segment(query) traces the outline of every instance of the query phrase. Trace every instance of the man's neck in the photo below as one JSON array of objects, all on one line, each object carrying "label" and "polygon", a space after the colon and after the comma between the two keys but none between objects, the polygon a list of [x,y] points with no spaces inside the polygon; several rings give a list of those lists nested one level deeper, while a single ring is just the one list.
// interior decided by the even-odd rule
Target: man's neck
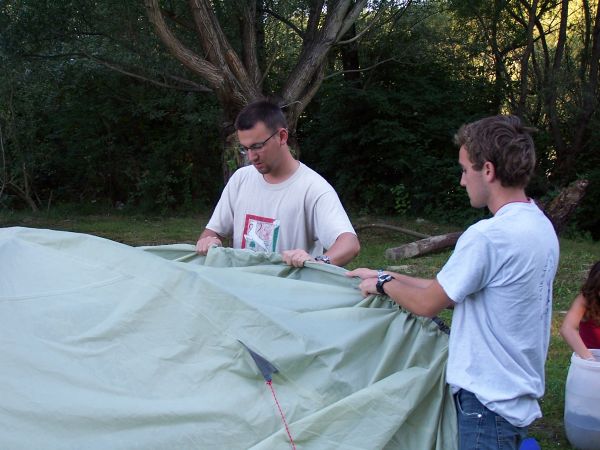
[{"label": "man's neck", "polygon": [[297,160],[288,152],[277,169],[263,175],[264,180],[268,183],[273,184],[278,184],[283,182],[290,178],[296,171],[300,165],[299,161]]},{"label": "man's neck", "polygon": [[517,202],[522,203],[528,203],[529,199],[526,194],[524,188],[509,188],[499,187],[491,198],[487,208],[494,214],[500,209],[504,206],[508,204]]}]

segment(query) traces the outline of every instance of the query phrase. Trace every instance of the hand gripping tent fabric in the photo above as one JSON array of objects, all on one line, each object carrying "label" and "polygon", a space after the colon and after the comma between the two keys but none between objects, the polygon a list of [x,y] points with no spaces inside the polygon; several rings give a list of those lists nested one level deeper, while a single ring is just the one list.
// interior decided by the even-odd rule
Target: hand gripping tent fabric
[{"label": "hand gripping tent fabric", "polygon": [[183,244],[136,248],[85,234],[23,228],[0,228],[0,448],[19,449],[247,449],[262,450],[278,448],[321,449],[451,450],[457,448],[454,402],[445,381],[448,337],[432,320],[419,318],[397,308],[384,296],[362,299],[356,281],[343,276],[345,269],[315,263],[299,269],[284,265],[279,255],[214,247],[205,258],[195,254],[193,246]]}]

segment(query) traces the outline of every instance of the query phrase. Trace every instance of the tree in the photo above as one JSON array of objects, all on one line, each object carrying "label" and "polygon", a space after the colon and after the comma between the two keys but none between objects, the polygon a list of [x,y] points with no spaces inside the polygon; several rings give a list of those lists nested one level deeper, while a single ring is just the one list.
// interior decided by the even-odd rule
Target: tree
[{"label": "tree", "polygon": [[[321,85],[325,74],[328,55],[336,45],[354,44],[362,32],[356,30],[356,22],[362,16],[366,16],[365,31],[382,17],[384,9],[391,7],[395,4],[388,1],[372,2],[365,0],[353,0],[290,2],[239,0],[225,6],[225,2],[211,2],[207,0],[190,0],[189,11],[202,51],[196,52],[182,42],[167,22],[168,17],[178,19],[175,14],[161,7],[158,0],[144,0],[147,15],[157,34],[171,54],[194,74],[202,78],[215,93],[224,111],[225,135],[232,133],[231,125],[239,110],[250,102],[264,96],[274,96],[284,109],[292,137],[295,133],[298,119]],[[267,92],[265,84],[272,58],[277,57],[277,49],[264,45],[263,39],[268,29],[273,28],[269,34],[271,41],[278,42],[278,27],[282,23],[286,25],[290,42],[298,42],[292,52],[297,55],[280,81],[278,92]],[[239,19],[239,30],[235,35],[239,40],[239,52],[226,35],[222,24],[233,15]],[[260,49],[272,49],[270,55],[261,54]],[[401,7],[407,7],[412,1],[400,2]],[[293,37],[289,35],[290,30],[294,33]]]},{"label": "tree", "polygon": [[[369,213],[424,214],[463,222],[471,214],[466,196],[458,184],[459,176],[456,159],[457,149],[451,144],[452,136],[463,122],[487,113],[491,87],[486,78],[477,74],[472,64],[454,43],[449,27],[451,20],[430,3],[415,4],[396,21],[387,23],[379,39],[361,43],[359,58],[364,67],[370,67],[385,59],[394,58],[371,71],[363,73],[361,84],[341,77],[327,78],[318,97],[308,106],[306,116],[302,118],[299,129],[304,143],[303,155],[305,162],[325,176],[336,188],[345,204],[354,209]],[[460,217],[449,217],[453,211],[459,211]]]},{"label": "tree", "polygon": [[[390,11],[396,13],[409,6],[412,0],[237,0],[228,1],[190,0],[186,3],[179,1],[145,0],[139,4],[109,0],[100,3],[83,0],[73,0],[58,3],[31,0],[23,2],[9,1],[3,8],[11,41],[8,46],[20,54],[50,58],[89,59],[121,73],[153,84],[198,92],[210,92],[216,96],[223,112],[222,135],[227,145],[233,138],[232,123],[240,109],[248,103],[263,96],[272,98],[284,106],[293,139],[298,119],[321,85],[332,49],[345,45],[352,45],[375,28]],[[168,62],[156,42],[156,36],[173,59]],[[144,12],[152,26],[153,36],[140,12]],[[225,161],[235,160],[235,151],[224,155]],[[174,61],[186,68],[184,72],[174,65]]]},{"label": "tree", "polygon": [[496,106],[498,112],[507,110],[525,117],[539,128],[549,132],[551,141],[547,160],[554,162],[545,169],[551,173],[551,178],[561,186],[574,180],[578,171],[578,159],[584,152],[589,151],[592,120],[598,109],[600,65],[600,9],[597,4],[584,0],[576,2],[562,0],[529,0],[484,2],[479,0],[453,0],[452,3],[460,18],[470,20],[477,31],[474,35],[485,36],[485,54],[494,56],[493,77],[497,85]]}]

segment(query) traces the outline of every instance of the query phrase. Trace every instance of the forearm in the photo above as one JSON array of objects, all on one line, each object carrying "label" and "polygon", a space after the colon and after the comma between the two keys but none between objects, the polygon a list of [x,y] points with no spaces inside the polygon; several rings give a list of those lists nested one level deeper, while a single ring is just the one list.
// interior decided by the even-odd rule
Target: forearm
[{"label": "forearm", "polygon": [[360,245],[357,237],[352,233],[343,233],[338,237],[334,243],[324,254],[330,258],[332,264],[339,266],[343,266],[351,261],[355,257],[357,256],[360,250]]},{"label": "forearm", "polygon": [[221,240],[224,238],[214,231],[207,228],[201,233],[201,234],[198,239],[199,240],[208,237],[215,237]]},{"label": "forearm", "polygon": [[593,356],[589,349],[584,344],[579,333],[579,325],[586,311],[586,304],[585,299],[582,294],[579,294],[573,302],[562,323],[559,331],[572,350],[580,356],[585,359],[589,358]]},{"label": "forearm", "polygon": [[400,281],[406,285],[409,286],[422,289],[429,287],[434,280],[431,279],[417,278],[412,277],[402,274],[385,270],[384,272],[392,275],[395,279]]},{"label": "forearm", "polygon": [[433,317],[453,303],[436,280],[415,279],[402,275],[398,278],[394,277],[394,279],[384,285],[384,290],[389,297],[401,306],[417,315],[429,317]]},{"label": "forearm", "polygon": [[561,327],[560,333],[567,343],[575,353],[584,359],[592,358],[593,356],[591,352],[585,345],[577,329],[570,328],[566,327]]}]

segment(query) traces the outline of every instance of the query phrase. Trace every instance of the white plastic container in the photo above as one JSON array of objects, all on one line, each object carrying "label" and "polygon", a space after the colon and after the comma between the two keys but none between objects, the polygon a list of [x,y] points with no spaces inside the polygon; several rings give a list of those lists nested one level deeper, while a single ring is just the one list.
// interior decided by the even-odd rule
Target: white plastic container
[{"label": "white plastic container", "polygon": [[565,401],[564,424],[567,437],[572,446],[579,450],[600,450],[600,349],[591,349],[596,361],[587,361],[573,353],[568,373],[565,390]]}]

